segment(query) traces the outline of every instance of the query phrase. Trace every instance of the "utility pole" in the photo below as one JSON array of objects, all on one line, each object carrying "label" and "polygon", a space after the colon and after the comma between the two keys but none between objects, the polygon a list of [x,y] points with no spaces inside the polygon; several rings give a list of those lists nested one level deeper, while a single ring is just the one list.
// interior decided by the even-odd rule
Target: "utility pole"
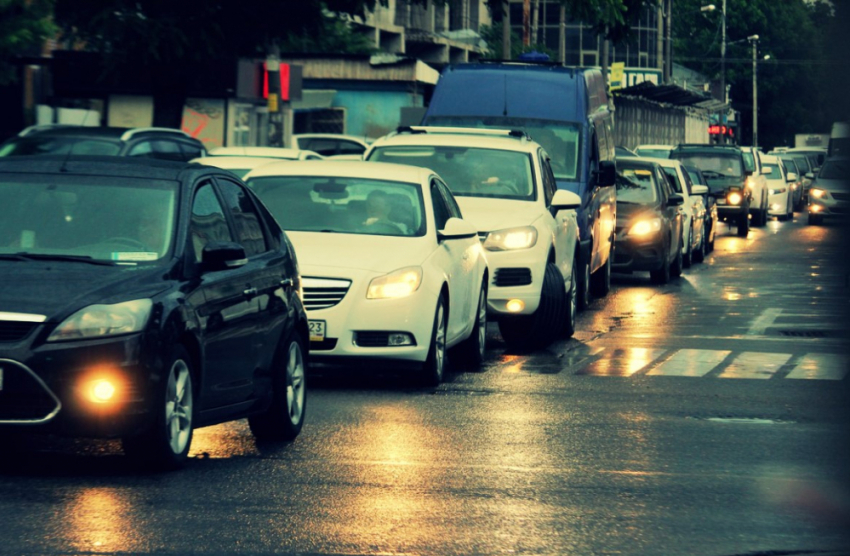
[{"label": "utility pole", "polygon": [[666,33],[666,65],[667,69],[666,74],[666,82],[672,82],[673,78],[673,58],[672,35],[672,8],[673,0],[667,0]]},{"label": "utility pole", "polygon": [[269,130],[268,145],[274,147],[284,147],[283,113],[281,109],[280,70],[279,47],[275,45],[271,47],[265,63],[268,80],[268,101],[269,123]]},{"label": "utility pole", "polygon": [[530,35],[531,13],[530,14],[531,6],[531,0],[523,0],[523,46],[527,48],[530,44]]},{"label": "utility pole", "polygon": [[658,68],[661,73],[661,80],[663,83],[666,70],[665,71],[664,53],[664,15],[665,11],[663,2],[667,0],[660,0],[656,8],[657,24],[657,49]]},{"label": "utility pole", "polygon": [[510,6],[508,0],[504,0],[503,5],[502,30],[502,60],[511,60],[511,29]]},{"label": "utility pole", "polygon": [[566,7],[561,3],[559,10],[559,62],[563,65],[565,65],[566,59],[566,47],[565,43],[566,33]]},{"label": "utility pole", "polygon": [[757,96],[758,92],[757,85],[757,50],[759,35],[753,35],[747,38],[752,44],[752,58],[753,80],[753,147],[758,148],[758,109]]},{"label": "utility pole", "polygon": [[[725,105],[727,100],[726,85],[725,63],[726,55],[726,0],[722,0],[721,27],[722,25],[721,54],[720,87],[721,93],[721,101],[723,104],[720,114],[720,120],[718,123],[722,126],[726,125],[726,117],[728,110]],[[721,145],[726,143],[726,136],[725,133],[720,136]]]}]

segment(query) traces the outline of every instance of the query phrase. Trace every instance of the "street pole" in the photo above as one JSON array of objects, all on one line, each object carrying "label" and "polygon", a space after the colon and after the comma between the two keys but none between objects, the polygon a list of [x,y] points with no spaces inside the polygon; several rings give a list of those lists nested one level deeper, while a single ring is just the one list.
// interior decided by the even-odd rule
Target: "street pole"
[{"label": "street pole", "polygon": [[284,116],[281,110],[280,69],[279,48],[274,45],[267,57],[265,62],[268,79],[268,96],[269,130],[268,145],[274,147],[284,147]]},{"label": "street pole", "polygon": [[566,47],[565,43],[566,29],[566,8],[562,3],[559,10],[559,62],[563,65],[565,65],[566,57]]},{"label": "street pole", "polygon": [[511,60],[511,30],[510,7],[509,2],[506,0],[503,3],[502,32],[502,60]]},{"label": "street pole", "polygon": [[665,57],[666,59],[666,78],[665,83],[672,82],[673,76],[673,62],[672,55],[673,57],[672,38],[672,4],[673,0],[666,0],[667,2],[666,31],[666,43],[665,47],[666,53]]},{"label": "street pole", "polygon": [[[719,125],[726,126],[726,116],[727,112],[726,103],[727,98],[726,89],[725,62],[726,56],[726,0],[722,0],[722,5],[721,24],[722,28],[721,51],[720,89],[721,93],[721,101],[724,105],[721,109]],[[725,145],[726,141],[725,133],[721,135],[720,143]]]},{"label": "street pole", "polygon": [[757,52],[758,38],[751,40],[753,48],[752,56],[753,76],[753,145],[754,149],[758,147],[758,106],[757,97],[758,93],[757,84]]}]

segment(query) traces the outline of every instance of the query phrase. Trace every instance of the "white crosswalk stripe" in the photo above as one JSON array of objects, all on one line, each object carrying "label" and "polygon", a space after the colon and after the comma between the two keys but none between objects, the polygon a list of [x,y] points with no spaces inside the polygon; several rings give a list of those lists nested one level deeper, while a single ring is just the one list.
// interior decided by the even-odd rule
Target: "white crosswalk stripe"
[{"label": "white crosswalk stripe", "polygon": [[[603,355],[577,371],[580,375],[626,377],[638,375],[699,378],[709,375],[724,379],[773,379],[843,380],[850,371],[850,356],[840,354],[810,353],[795,357],[793,353],[733,352],[729,350],[685,349],[666,351],[658,349],[627,348],[596,351]],[[650,365],[654,360],[661,360],[658,364]],[[787,365],[793,361],[793,366]]]}]

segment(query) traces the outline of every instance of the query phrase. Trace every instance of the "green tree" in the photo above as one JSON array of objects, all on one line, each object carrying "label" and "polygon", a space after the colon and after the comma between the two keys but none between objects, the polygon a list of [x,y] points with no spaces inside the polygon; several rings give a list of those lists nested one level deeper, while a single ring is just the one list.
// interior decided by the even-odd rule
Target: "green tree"
[{"label": "green tree", "polygon": [[55,0],[55,17],[66,38],[83,43],[86,49],[102,54],[106,62],[106,72],[130,63],[153,69],[154,126],[179,127],[189,85],[187,67],[202,71],[214,60],[241,57],[265,57],[268,53],[278,50],[288,41],[298,43],[298,37],[318,37],[329,29],[327,11],[362,16],[383,0],[191,0]]},{"label": "green tree", "polygon": [[[838,20],[831,5],[823,2],[807,2],[803,0],[727,0],[727,30],[726,81],[730,88],[730,97],[733,107],[741,113],[740,141],[748,145],[752,137],[752,45],[745,37],[758,35],[758,78],[759,144],[768,147],[791,144],[796,133],[828,131],[834,105],[829,107],[826,100],[829,96],[828,72],[835,72],[838,52],[826,40]],[[700,12],[701,0],[676,0],[673,20],[674,60],[703,73],[713,79],[719,79],[720,69],[721,14],[717,11],[707,14]]]},{"label": "green tree", "polygon": [[53,0],[0,0],[0,85],[7,85],[16,81],[17,77],[17,70],[15,60],[18,56],[33,55],[40,55],[45,39],[53,35],[57,31],[51,20]]}]

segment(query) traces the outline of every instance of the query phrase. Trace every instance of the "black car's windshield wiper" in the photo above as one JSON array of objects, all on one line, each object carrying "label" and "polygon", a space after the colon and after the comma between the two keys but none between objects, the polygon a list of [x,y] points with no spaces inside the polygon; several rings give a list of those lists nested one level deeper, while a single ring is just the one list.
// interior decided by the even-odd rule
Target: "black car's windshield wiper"
[{"label": "black car's windshield wiper", "polygon": [[0,258],[7,260],[32,261],[33,260],[58,261],[79,262],[101,266],[115,266],[117,263],[113,261],[100,260],[92,258],[91,256],[52,254],[38,254],[32,253],[21,252],[12,254],[1,254]]},{"label": "black car's windshield wiper", "polygon": [[727,177],[725,174],[714,171],[704,170],[702,170],[702,174],[706,177],[714,177],[723,178]]}]

